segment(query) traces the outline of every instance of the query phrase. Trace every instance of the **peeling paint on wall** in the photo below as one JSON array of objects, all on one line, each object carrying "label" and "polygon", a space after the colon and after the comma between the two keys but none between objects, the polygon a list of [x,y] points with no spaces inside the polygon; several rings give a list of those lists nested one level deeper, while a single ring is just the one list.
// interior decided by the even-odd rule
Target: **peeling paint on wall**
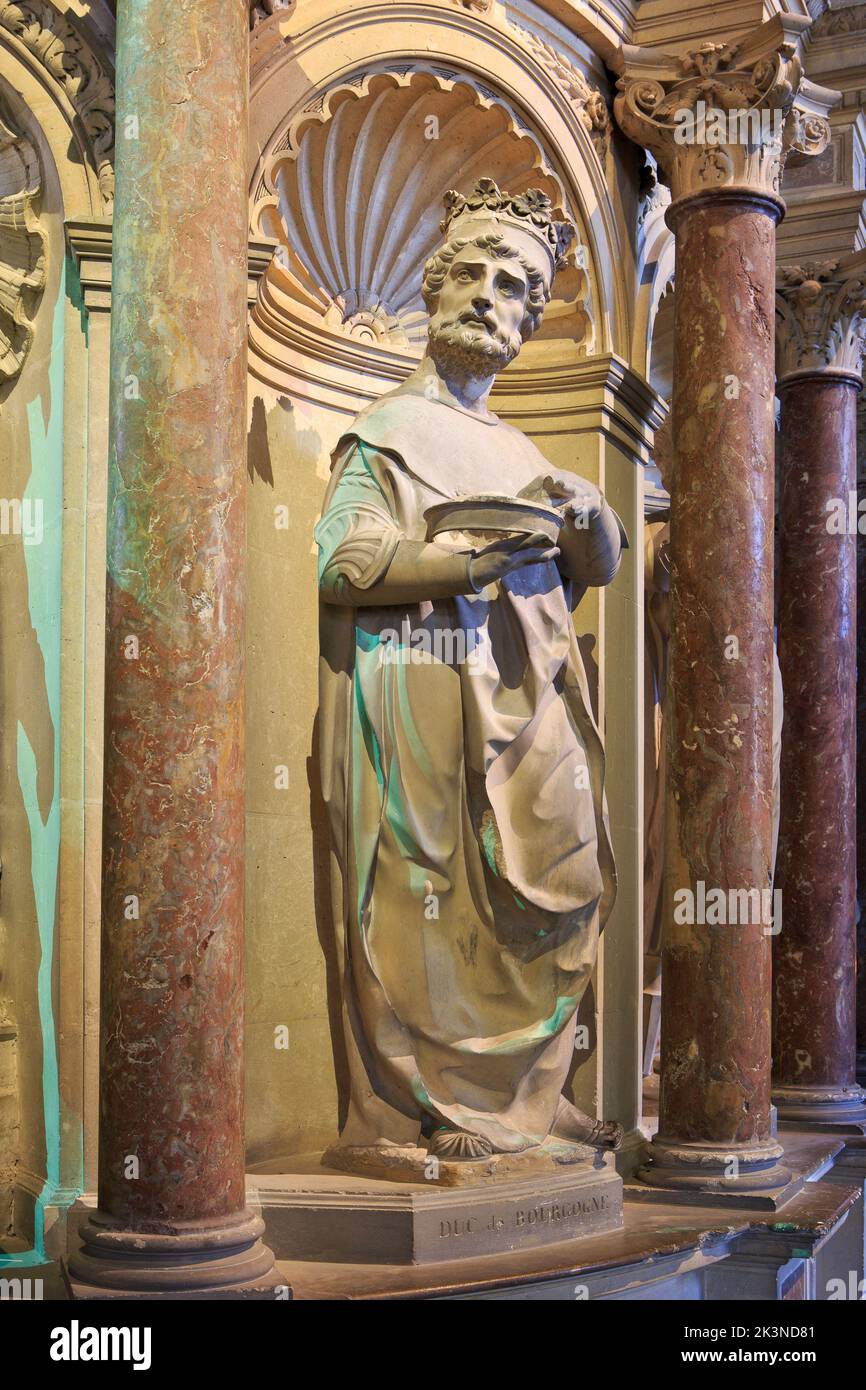
[{"label": "peeling paint on wall", "polygon": [[46,1177],[35,1205],[34,1248],[20,1254],[0,1257],[0,1266],[34,1264],[44,1262],[44,1209],[55,1197],[60,1181],[60,1097],[53,989],[54,955],[60,839],[60,801],[61,581],[63,502],[64,333],[64,293],[62,284],[56,300],[48,375],[48,391],[27,405],[31,453],[31,473],[23,499],[41,500],[45,532],[41,544],[24,546],[29,615],[44,663],[47,702],[54,733],[51,776],[41,781],[50,788],[50,803],[40,806],[37,756],[20,720],[17,729],[17,777],[30,829],[31,876],[37,915],[40,949],[37,989],[39,1023],[42,1042],[42,1093],[46,1154]]}]

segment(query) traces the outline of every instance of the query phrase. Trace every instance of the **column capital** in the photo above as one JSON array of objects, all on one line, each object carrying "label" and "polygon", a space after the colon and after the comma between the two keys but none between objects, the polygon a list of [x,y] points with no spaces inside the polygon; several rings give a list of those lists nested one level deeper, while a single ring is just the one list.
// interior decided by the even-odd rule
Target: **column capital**
[{"label": "column capital", "polygon": [[862,385],[863,358],[866,353],[866,250],[839,259],[779,266],[777,270],[776,321],[777,374],[780,382],[812,375],[845,376]]},{"label": "column capital", "polygon": [[821,154],[831,138],[827,114],[840,98],[838,93],[812,83],[803,76],[802,47],[810,23],[801,16],[779,15],[732,43],[705,42],[695,48],[672,54],[653,49],[625,45],[619,55],[615,115],[625,134],[650,150],[670,185],[674,206],[679,200],[722,190],[765,198],[783,209],[780,195],[781,177],[787,153]]}]

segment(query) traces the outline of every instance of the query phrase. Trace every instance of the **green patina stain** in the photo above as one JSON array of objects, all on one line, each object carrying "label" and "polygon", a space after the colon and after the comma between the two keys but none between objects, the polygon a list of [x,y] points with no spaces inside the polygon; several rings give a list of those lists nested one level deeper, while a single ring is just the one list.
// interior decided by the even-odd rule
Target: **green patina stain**
[{"label": "green patina stain", "polygon": [[487,863],[492,873],[498,877],[498,872],[495,859],[497,843],[497,830],[491,819],[481,825],[481,841]]},{"label": "green patina stain", "polygon": [[[482,1048],[483,1055],[514,1055],[545,1041],[559,1033],[575,1011],[577,1002],[574,996],[558,996],[553,1013],[546,1019],[541,1021],[533,1028],[520,1031],[517,1035]],[[478,1052],[477,1047],[460,1049],[471,1053]]]},{"label": "green patina stain", "polygon": [[[23,499],[42,500],[45,531],[40,545],[24,545],[29,614],[44,662],[47,701],[54,732],[52,797],[47,816],[43,821],[37,793],[37,758],[20,721],[17,730],[17,775],[30,830],[31,871],[41,952],[37,980],[38,1012],[42,1044],[42,1089],[46,1155],[46,1179],[35,1205],[34,1249],[17,1255],[0,1257],[1,1265],[26,1265],[44,1262],[44,1207],[55,1199],[60,1183],[60,1096],[52,985],[60,840],[61,631],[63,481],[64,344],[64,288],[62,284],[55,310],[48,380],[51,417],[44,423],[40,397],[28,404],[28,420],[31,449],[31,474]],[[83,1186],[83,1171],[79,1163],[78,1190]]]}]

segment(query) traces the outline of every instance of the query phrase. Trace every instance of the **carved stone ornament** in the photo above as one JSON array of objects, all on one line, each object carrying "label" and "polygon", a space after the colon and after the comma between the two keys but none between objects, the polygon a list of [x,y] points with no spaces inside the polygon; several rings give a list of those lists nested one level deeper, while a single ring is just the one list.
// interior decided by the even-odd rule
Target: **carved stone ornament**
[{"label": "carved stone ornament", "polygon": [[610,146],[612,123],[606,100],[600,90],[589,82],[583,73],[537,35],[513,23],[509,26],[520,36],[521,40],[564,92],[576,112],[581,123],[591,138],[600,162],[605,163]]},{"label": "carved stone ornament", "polygon": [[297,0],[249,0],[250,22],[250,28],[253,29],[265,20],[278,13],[290,14],[296,8]]},{"label": "carved stone ornament", "polygon": [[32,339],[32,321],[45,284],[45,235],[37,215],[37,206],[41,188],[41,178],[36,153],[29,141],[14,131],[0,113],[0,384],[19,375]]},{"label": "carved stone ornament", "polygon": [[114,138],[115,104],[113,83],[81,36],[66,18],[58,13],[48,0],[0,0],[0,27],[13,35],[36,57],[52,78],[64,91],[80,119],[89,142],[105,209],[112,207],[114,195]]},{"label": "carved stone ornament", "polygon": [[866,29],[866,4],[859,4],[840,10],[825,11],[814,23],[811,30],[811,39],[844,35]]},{"label": "carved stone ornament", "polygon": [[657,51],[626,46],[620,54],[615,115],[625,134],[651,151],[670,186],[674,201],[720,187],[737,187],[778,199],[785,157],[793,148],[804,154],[820,154],[830,141],[830,130],[826,115],[839,95],[805,80],[798,46],[808,22],[797,16],[782,16],[761,26],[736,45],[707,43],[680,55],[660,55]]},{"label": "carved stone ornament", "polygon": [[[365,73],[319,95],[294,117],[263,157],[252,219],[252,233],[277,240],[277,251],[259,290],[275,313],[280,299],[290,301],[293,313],[324,319],[326,326],[359,341],[420,353],[426,340],[428,317],[420,292],[423,265],[439,243],[443,200],[450,189],[466,195],[484,169],[517,200],[531,219],[530,191],[539,189],[558,218],[567,218],[562,187],[544,159],[536,140],[500,99],[455,74],[426,69]],[[591,293],[585,246],[572,247],[556,284],[540,335],[564,336],[585,352],[592,349]]]},{"label": "carved stone ornament", "polygon": [[779,378],[814,372],[841,373],[861,378],[863,357],[866,352],[866,253],[860,252],[841,261],[832,260],[779,268],[777,272],[777,362]]}]

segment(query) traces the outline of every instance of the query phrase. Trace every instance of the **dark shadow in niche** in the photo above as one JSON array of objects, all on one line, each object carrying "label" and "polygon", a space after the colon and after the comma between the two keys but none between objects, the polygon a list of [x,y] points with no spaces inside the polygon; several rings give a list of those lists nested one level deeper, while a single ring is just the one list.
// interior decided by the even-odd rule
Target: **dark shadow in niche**
[{"label": "dark shadow in niche", "polygon": [[574,1080],[576,1072],[595,1052],[597,1047],[596,1010],[594,991],[594,981],[590,979],[580,1003],[577,1014],[576,1029],[586,1026],[588,1039],[586,1048],[575,1048],[563,1090],[565,1097],[574,1100]]},{"label": "dark shadow in niche", "polygon": [[316,712],[312,731],[311,752],[306,764],[310,797],[310,819],[313,847],[313,876],[316,929],[326,969],[326,995],[338,1100],[338,1131],[342,1131],[347,1116],[349,1099],[349,1069],[343,1028],[340,950],[334,928],[334,916],[330,868],[330,830],[327,811],[321,791],[321,773],[319,747],[320,711]]},{"label": "dark shadow in niche", "polygon": [[598,724],[599,702],[599,668],[592,654],[596,645],[596,637],[591,634],[578,635],[578,645],[586,673],[593,718]]},{"label": "dark shadow in niche", "polygon": [[[256,476],[260,477],[264,483],[274,488],[274,477],[267,423],[268,418],[263,399],[256,396],[253,405],[251,422],[248,434],[248,472],[250,480],[254,481]],[[285,397],[280,397],[277,403],[283,410],[291,412],[292,408],[291,401]]]}]

